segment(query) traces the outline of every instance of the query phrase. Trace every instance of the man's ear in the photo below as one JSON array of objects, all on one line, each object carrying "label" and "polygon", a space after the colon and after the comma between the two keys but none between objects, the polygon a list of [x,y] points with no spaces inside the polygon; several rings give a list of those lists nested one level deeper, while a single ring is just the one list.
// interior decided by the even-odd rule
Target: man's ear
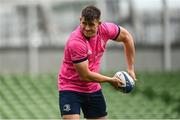
[{"label": "man's ear", "polygon": [[82,17],[80,17],[80,22],[82,19]]}]

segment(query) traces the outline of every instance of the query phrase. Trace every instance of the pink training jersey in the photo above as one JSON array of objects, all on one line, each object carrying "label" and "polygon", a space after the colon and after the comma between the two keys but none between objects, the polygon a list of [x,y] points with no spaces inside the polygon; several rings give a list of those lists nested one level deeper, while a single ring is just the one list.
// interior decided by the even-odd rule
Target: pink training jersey
[{"label": "pink training jersey", "polygon": [[86,60],[88,60],[89,64],[89,70],[95,72],[99,72],[101,58],[105,50],[107,41],[110,39],[115,40],[119,34],[120,32],[120,27],[112,23],[109,23],[105,22],[100,25],[99,24],[97,35],[88,39],[83,35],[81,31],[80,26],[78,26],[76,30],[72,32],[69,38],[65,47],[63,63],[61,67],[61,69],[58,76],[58,87],[59,91],[62,91],[67,90],[81,92],[86,93],[90,93],[95,92],[101,89],[101,87],[99,83],[91,82],[86,82],[82,80],[81,79],[79,75],[76,71],[73,65],[82,62]]}]

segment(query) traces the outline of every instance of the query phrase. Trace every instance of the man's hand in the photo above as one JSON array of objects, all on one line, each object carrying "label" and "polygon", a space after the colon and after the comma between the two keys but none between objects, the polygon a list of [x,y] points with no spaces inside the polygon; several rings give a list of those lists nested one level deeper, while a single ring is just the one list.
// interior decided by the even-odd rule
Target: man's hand
[{"label": "man's hand", "polygon": [[118,89],[120,87],[124,84],[121,79],[120,79],[116,77],[112,77],[112,81],[110,82],[114,87],[114,88]]},{"label": "man's hand", "polygon": [[135,70],[127,70],[129,75],[133,78],[134,81],[137,81],[135,72],[133,71]]}]

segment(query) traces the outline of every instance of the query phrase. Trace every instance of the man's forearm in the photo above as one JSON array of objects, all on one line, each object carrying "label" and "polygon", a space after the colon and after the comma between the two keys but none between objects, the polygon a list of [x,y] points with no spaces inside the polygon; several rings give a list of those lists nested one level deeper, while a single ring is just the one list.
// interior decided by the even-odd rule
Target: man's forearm
[{"label": "man's forearm", "polygon": [[133,39],[131,35],[127,35],[129,36],[125,39],[128,39],[124,41],[127,41],[123,44],[125,44],[125,50],[126,60],[128,65],[128,69],[130,70],[134,70],[134,66],[135,56],[135,50],[134,43]]},{"label": "man's forearm", "polygon": [[81,78],[85,81],[90,82],[96,82],[100,83],[105,82],[111,82],[113,79],[111,77],[105,76],[95,72],[89,71],[89,73],[83,78]]}]

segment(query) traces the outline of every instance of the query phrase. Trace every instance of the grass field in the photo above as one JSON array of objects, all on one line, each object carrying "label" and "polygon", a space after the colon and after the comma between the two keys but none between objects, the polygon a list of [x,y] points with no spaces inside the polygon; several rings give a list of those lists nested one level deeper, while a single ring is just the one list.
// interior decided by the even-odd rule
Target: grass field
[{"label": "grass field", "polygon": [[[129,119],[133,118],[137,119],[141,118],[142,119],[150,118],[157,119],[163,119],[167,118],[171,119],[176,118],[180,118],[180,72],[171,72],[167,73],[137,73],[138,81],[135,88],[132,93],[128,94],[124,94],[120,92],[113,89],[110,85],[106,83],[102,84],[104,94],[107,102],[108,110],[108,118],[113,119]],[[32,77],[27,75],[0,75],[0,119],[56,119],[60,118],[60,115],[58,105],[58,98],[57,83],[56,74],[45,74]],[[110,72],[108,75],[112,75]]]}]

